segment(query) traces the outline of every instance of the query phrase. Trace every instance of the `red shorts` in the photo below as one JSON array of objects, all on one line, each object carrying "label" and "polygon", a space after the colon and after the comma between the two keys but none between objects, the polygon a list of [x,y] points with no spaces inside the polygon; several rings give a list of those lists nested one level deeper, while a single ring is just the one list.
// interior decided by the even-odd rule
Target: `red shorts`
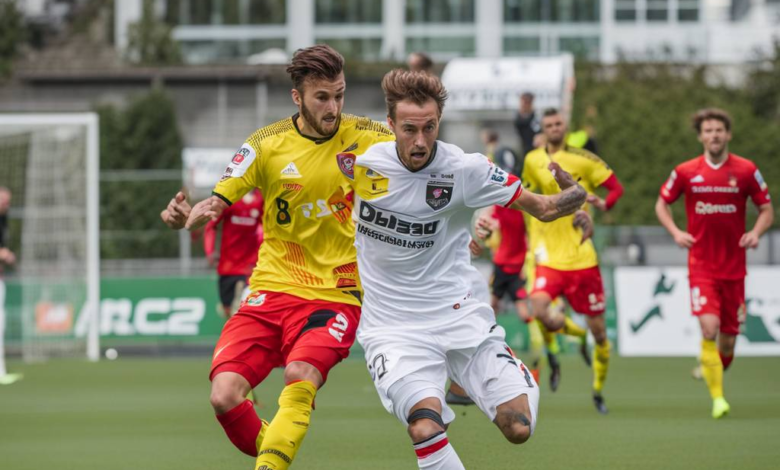
[{"label": "red shorts", "polygon": [[532,294],[539,292],[545,292],[552,300],[561,295],[565,297],[568,303],[575,312],[590,316],[602,315],[605,310],[605,295],[602,280],[598,266],[580,270],[564,271],[542,266],[537,266]]},{"label": "red shorts", "polygon": [[347,356],[353,343],[360,316],[360,307],[322,300],[307,300],[283,293],[259,291],[251,294],[225,325],[215,348],[210,375],[210,380],[219,372],[235,372],[245,377],[253,388],[267,377],[272,369],[296,361],[306,362],[317,368],[326,381],[329,370]]},{"label": "red shorts", "polygon": [[694,316],[699,316],[705,314],[712,314],[720,317],[720,332],[732,335],[739,335],[740,323],[744,322],[746,312],[745,301],[745,279],[731,280],[722,280],[707,278],[690,278],[691,296],[691,308]]}]

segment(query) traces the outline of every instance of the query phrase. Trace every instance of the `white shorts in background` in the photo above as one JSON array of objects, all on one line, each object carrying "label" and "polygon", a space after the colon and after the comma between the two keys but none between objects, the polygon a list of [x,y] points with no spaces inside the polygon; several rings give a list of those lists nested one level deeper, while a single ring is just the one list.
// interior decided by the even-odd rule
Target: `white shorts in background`
[{"label": "white shorts in background", "polygon": [[491,307],[481,302],[471,302],[463,307],[473,310],[468,315],[460,317],[456,322],[429,329],[423,332],[398,329],[364,332],[358,338],[365,351],[367,364],[380,398],[387,411],[395,415],[405,426],[412,407],[424,398],[438,398],[442,406],[442,418],[445,423],[453,422],[455,414],[444,401],[446,381],[448,377],[462,386],[480,409],[491,421],[495,419],[497,407],[523,394],[527,395],[531,413],[531,432],[535,429],[538,409],[539,393],[538,385],[519,359],[515,358],[505,342],[505,330],[493,322],[486,322],[483,309]]}]

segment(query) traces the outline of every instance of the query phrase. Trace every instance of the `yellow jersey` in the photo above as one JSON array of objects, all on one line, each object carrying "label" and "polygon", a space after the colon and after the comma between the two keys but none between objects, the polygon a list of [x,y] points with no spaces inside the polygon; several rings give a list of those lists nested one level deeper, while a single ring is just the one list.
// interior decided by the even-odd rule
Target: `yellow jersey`
[{"label": "yellow jersey", "polygon": [[[548,168],[550,161],[557,162],[561,167],[572,175],[587,192],[592,194],[596,188],[605,182],[613,173],[606,163],[594,154],[586,150],[567,146],[552,155],[548,155],[545,147],[537,148],[526,155],[522,179],[525,188],[540,194],[549,195],[559,193],[560,189]],[[534,221],[528,225],[529,236],[537,265],[565,271],[587,269],[598,265],[597,255],[591,239],[581,244],[582,230],[573,226],[573,215],[561,218],[549,223]],[[583,208],[589,210],[587,203]]]},{"label": "yellow jersey", "polygon": [[255,131],[236,153],[212,193],[231,205],[256,186],[264,196],[264,241],[259,251],[258,261],[250,280],[250,289],[285,293],[306,299],[313,299],[361,305],[361,287],[358,275],[354,242],[355,230],[351,215],[351,180],[347,178],[356,157],[375,143],[395,140],[394,134],[382,124],[365,118],[342,114],[338,130],[330,138],[316,139],[301,134],[296,123],[298,114]]}]

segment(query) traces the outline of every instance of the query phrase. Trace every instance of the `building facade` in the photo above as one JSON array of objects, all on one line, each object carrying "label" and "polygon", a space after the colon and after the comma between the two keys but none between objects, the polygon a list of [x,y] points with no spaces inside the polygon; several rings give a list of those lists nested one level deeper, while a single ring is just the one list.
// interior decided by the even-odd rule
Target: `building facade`
[{"label": "building facade", "polygon": [[[288,55],[296,49],[323,42],[333,45],[349,59],[365,61],[403,60],[410,51],[426,51],[437,60],[468,56],[487,57],[522,55],[551,55],[569,51],[579,58],[606,63],[624,60],[675,61],[705,63],[735,64],[771,52],[774,38],[780,33],[779,0],[182,0],[155,0],[155,14],[174,26],[174,36],[180,43],[186,59],[189,63],[246,62],[251,57],[269,50],[280,50]],[[116,44],[121,48],[127,44],[127,25],[141,18],[143,0],[123,0],[115,5]]]}]

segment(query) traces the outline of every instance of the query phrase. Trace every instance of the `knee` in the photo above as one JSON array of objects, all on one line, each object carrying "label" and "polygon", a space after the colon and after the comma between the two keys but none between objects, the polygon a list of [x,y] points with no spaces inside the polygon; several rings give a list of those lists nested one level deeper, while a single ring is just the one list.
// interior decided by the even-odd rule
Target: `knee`
[{"label": "knee", "polygon": [[320,387],[323,382],[322,375],[317,368],[310,364],[300,361],[295,361],[290,363],[285,367],[284,376],[284,382],[287,384],[297,381],[307,381],[313,383],[316,387]]},{"label": "knee", "polygon": [[434,410],[426,408],[421,408],[411,413],[408,419],[408,433],[413,443],[418,443],[423,442],[441,433],[446,431],[446,426],[438,412]]},{"label": "knee", "polygon": [[226,413],[242,403],[245,398],[239,391],[226,387],[214,386],[213,384],[210,396],[210,403],[217,415],[220,415]]},{"label": "knee", "polygon": [[531,436],[531,427],[518,422],[514,422],[509,426],[502,428],[502,432],[508,441],[513,444],[522,444],[529,440]]}]

